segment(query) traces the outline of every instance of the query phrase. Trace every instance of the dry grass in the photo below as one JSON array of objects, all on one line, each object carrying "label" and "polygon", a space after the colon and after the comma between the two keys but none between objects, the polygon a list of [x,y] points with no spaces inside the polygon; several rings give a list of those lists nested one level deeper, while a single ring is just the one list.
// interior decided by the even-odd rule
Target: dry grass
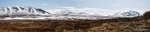
[{"label": "dry grass", "polygon": [[143,16],[136,17],[130,18],[122,18],[110,19],[96,20],[76,20],[72,21],[64,20],[0,20],[0,32],[150,32],[149,29],[150,31],[150,22],[149,18],[146,18],[150,16],[149,14],[150,12],[148,12]]},{"label": "dry grass", "polygon": [[[62,21],[56,20],[0,20],[0,26],[1,24],[0,29],[1,27],[0,31],[3,31],[1,32],[5,31],[9,31],[10,32],[10,31],[25,32],[38,32],[36,31],[41,32],[100,32],[98,31],[105,32],[114,32],[112,31],[117,32],[122,32],[122,30],[126,32],[130,29],[136,29],[131,27],[138,27],[136,26],[129,26],[132,25],[137,25],[135,24],[145,25],[144,28],[146,26],[147,27],[149,23],[145,21],[141,20],[142,21],[132,20],[129,18],[120,18],[118,19],[111,19],[97,20],[83,20],[69,21],[67,21],[63,20],[65,21],[60,20]],[[136,28],[139,29],[140,29],[140,27]],[[126,29],[127,28],[129,29]]]}]

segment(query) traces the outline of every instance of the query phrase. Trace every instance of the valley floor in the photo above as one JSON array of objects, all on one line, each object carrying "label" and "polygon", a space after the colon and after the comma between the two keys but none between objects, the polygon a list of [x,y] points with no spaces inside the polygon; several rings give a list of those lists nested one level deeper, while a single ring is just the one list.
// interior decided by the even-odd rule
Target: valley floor
[{"label": "valley floor", "polygon": [[71,21],[65,20],[0,20],[0,32],[150,32],[150,20],[145,20],[138,18],[139,19],[135,18],[137,19],[129,18],[120,18],[116,19],[110,19],[96,20],[75,20]]}]

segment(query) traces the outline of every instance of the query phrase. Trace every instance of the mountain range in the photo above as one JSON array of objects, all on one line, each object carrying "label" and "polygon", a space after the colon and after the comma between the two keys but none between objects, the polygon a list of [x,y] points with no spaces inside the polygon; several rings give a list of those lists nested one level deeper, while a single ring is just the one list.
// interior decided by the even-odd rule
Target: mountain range
[{"label": "mountain range", "polygon": [[141,16],[141,14],[139,12],[131,10],[130,10],[126,12],[119,12],[114,14],[113,16],[122,17],[127,17],[130,16],[128,17],[133,16],[131,17],[137,16]]},{"label": "mountain range", "polygon": [[[33,15],[50,15],[51,16],[57,15],[57,16],[108,16],[108,15],[104,14],[104,13],[88,13],[88,12],[74,12],[69,10],[65,10],[65,11],[58,11],[58,12],[56,12],[55,14],[48,12],[44,10],[39,8],[34,8],[34,7],[19,7],[19,6],[8,6],[8,7],[2,7],[2,8],[0,8],[0,16],[33,16]],[[115,17],[122,17],[123,16],[124,17],[124,16],[140,16],[141,14],[139,12],[131,10],[127,12],[118,12],[118,13],[116,13],[114,15],[111,15],[111,16],[115,16]],[[109,16],[110,16],[110,15]]]},{"label": "mountain range", "polygon": [[29,7],[25,7],[13,6],[7,6],[9,7],[4,7],[0,8],[0,16],[26,16],[33,15],[37,15],[50,14],[50,13],[44,10],[39,8]]}]

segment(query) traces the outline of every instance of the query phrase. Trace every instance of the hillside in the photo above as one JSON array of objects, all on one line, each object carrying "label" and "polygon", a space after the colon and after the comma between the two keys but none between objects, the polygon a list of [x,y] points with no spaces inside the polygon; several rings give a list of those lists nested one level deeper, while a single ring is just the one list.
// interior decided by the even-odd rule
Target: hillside
[{"label": "hillside", "polygon": [[0,29],[1,27],[0,32],[150,32],[149,29],[150,31],[150,18],[149,16],[150,12],[146,12],[143,16],[134,17],[130,18],[120,18],[110,19],[94,20],[77,20],[71,21],[67,20],[69,21],[65,20],[0,20],[0,26],[1,24]]},{"label": "hillside", "polygon": [[30,7],[26,7],[14,6],[8,6],[6,7],[1,7],[0,10],[0,16],[3,17],[10,17],[23,16],[30,16],[41,15],[45,14],[43,15],[47,14],[51,14],[50,13],[42,9],[38,8]]}]

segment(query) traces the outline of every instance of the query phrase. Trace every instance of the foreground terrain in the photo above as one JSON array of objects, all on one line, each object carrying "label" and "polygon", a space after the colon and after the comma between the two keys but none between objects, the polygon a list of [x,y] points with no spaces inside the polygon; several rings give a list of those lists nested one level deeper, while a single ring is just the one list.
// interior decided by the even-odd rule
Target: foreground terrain
[{"label": "foreground terrain", "polygon": [[0,32],[150,32],[150,18],[149,16],[150,12],[146,12],[148,13],[144,14],[144,16],[135,17],[129,18],[120,18],[110,19],[94,20],[70,20],[72,21],[68,20],[0,20]]},{"label": "foreground terrain", "polygon": [[97,20],[77,20],[71,21],[59,20],[61,21],[57,20],[0,20],[0,26],[1,24],[0,28],[0,31],[3,32],[150,32],[149,29],[150,31],[150,20],[146,20],[146,21],[142,19],[134,20],[136,19],[128,18],[120,18],[116,19],[111,19]]}]

